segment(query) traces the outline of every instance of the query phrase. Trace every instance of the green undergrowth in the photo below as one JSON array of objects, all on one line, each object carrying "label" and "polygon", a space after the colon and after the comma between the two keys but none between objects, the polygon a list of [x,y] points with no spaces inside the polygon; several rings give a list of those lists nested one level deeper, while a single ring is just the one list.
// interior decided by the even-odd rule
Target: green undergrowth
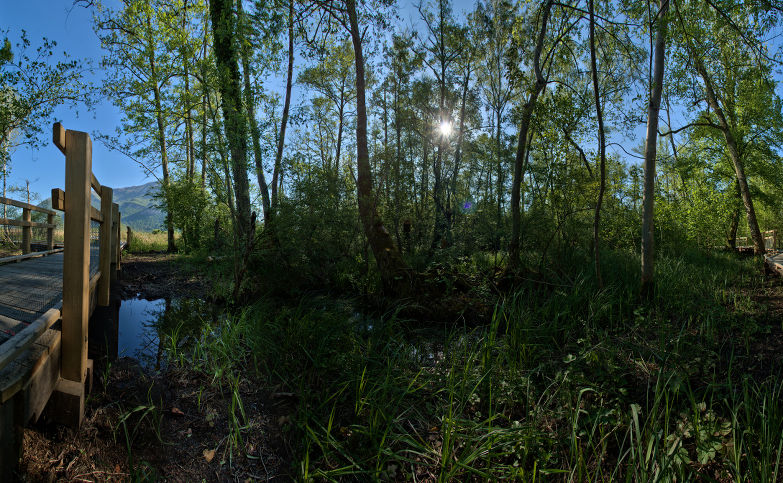
[{"label": "green undergrowth", "polygon": [[297,395],[284,433],[295,454],[295,472],[301,480],[467,481],[471,480],[664,481],[711,480],[772,481],[780,477],[783,408],[778,403],[783,389],[774,363],[759,363],[752,347],[770,331],[764,307],[753,302],[749,294],[765,285],[758,261],[724,253],[687,252],[658,259],[655,301],[643,305],[637,300],[638,256],[610,251],[603,256],[605,288],[598,290],[588,261],[570,260],[570,271],[552,272],[547,280],[530,280],[497,301],[490,324],[481,327],[445,326],[401,319],[397,309],[368,317],[352,303],[319,296],[303,297],[298,305],[277,306],[263,300],[214,327],[206,323],[197,343],[187,349],[171,339],[170,358],[209,375],[213,384],[232,397],[229,446],[238,451],[249,427],[238,389],[244,380]]}]

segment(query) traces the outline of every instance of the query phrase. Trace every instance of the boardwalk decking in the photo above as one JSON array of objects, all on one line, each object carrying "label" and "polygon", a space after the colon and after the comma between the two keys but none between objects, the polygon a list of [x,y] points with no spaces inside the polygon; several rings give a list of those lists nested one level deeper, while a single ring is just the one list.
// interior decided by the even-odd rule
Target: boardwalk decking
[{"label": "boardwalk decking", "polygon": [[[0,265],[0,302],[0,345],[4,342],[42,315],[51,308],[61,308],[62,304],[63,262],[63,252],[13,263],[8,263]],[[90,276],[98,272],[98,247],[92,247],[90,261]]]},{"label": "boardwalk decking", "polygon": [[783,252],[777,252],[765,256],[765,263],[770,270],[779,274],[783,276]]}]

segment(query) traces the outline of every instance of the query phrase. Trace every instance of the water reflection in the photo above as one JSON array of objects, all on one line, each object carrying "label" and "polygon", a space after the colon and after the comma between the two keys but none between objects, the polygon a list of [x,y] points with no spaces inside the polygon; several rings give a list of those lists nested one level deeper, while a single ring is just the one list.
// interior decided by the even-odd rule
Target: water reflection
[{"label": "water reflection", "polygon": [[118,357],[131,357],[137,359],[141,365],[147,368],[160,368],[162,351],[160,328],[168,310],[171,304],[169,300],[163,299],[149,300],[136,298],[122,301],[119,308],[118,353]]},{"label": "water reflection", "polygon": [[145,369],[158,369],[166,364],[167,352],[171,347],[173,339],[180,346],[199,332],[205,322],[217,322],[217,312],[202,299],[156,299],[150,300],[138,297],[125,300],[112,300],[112,307],[96,309],[90,328],[90,346],[91,358],[108,356],[111,360],[121,357],[130,357],[136,359]]}]

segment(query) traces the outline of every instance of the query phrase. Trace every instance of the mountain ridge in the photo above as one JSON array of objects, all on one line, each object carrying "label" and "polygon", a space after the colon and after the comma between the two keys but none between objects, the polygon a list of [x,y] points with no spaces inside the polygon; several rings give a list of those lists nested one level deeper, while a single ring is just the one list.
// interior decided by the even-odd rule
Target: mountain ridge
[{"label": "mountain ridge", "polygon": [[[159,188],[158,182],[154,181],[140,185],[118,188],[113,189],[113,202],[118,204],[122,223],[137,231],[150,231],[164,228],[165,218],[165,213],[157,207],[157,201],[154,197]],[[47,198],[37,205],[42,207],[51,208],[51,198]],[[92,197],[92,205],[99,206],[99,199],[93,192]]]}]

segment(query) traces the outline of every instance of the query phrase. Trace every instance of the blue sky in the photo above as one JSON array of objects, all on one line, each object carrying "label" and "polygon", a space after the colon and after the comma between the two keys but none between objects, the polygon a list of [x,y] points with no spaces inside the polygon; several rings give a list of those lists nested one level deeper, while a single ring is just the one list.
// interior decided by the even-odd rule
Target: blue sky
[{"label": "blue sky", "polygon": [[[57,42],[56,54],[66,50],[73,58],[89,58],[97,67],[101,56],[100,42],[92,29],[92,14],[82,7],[72,8],[72,0],[26,0],[22,1],[0,0],[0,33],[7,33],[13,45],[22,29],[26,30],[33,47],[39,46],[43,36]],[[31,182],[31,190],[38,193],[42,199],[47,198],[52,187],[64,187],[64,157],[50,142],[36,151],[23,146],[11,154],[12,171],[9,182],[16,185],[23,185],[26,179]],[[117,153],[108,151],[100,142],[93,142],[93,170],[101,183],[111,186],[120,187],[136,185],[150,181],[133,161]],[[58,108],[49,123],[60,120],[66,128],[93,133],[97,131],[111,133],[121,120],[121,113],[107,101],[100,103],[92,113],[83,108],[79,109],[78,118],[72,109]],[[96,68],[96,74],[90,80],[97,86],[103,81],[103,72]]]}]

